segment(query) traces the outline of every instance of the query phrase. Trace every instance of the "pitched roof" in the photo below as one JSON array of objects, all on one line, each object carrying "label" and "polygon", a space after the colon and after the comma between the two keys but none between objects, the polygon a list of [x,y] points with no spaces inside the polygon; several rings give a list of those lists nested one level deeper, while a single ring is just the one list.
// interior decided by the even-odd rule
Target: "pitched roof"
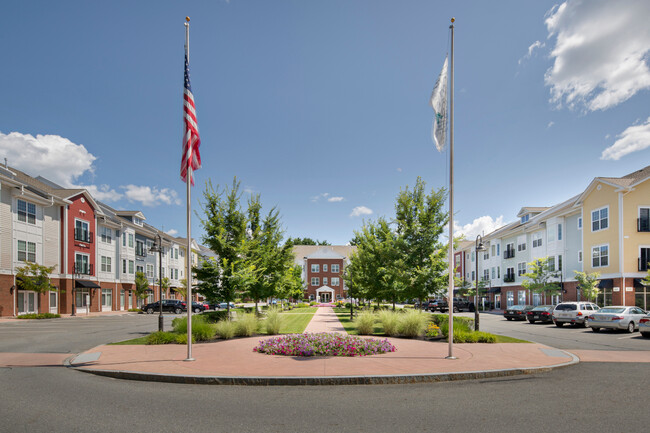
[{"label": "pitched roof", "polygon": [[343,245],[324,246],[320,245],[297,245],[293,247],[293,251],[296,261],[301,260],[305,257],[316,258],[349,258],[352,253],[356,250],[357,246]]}]

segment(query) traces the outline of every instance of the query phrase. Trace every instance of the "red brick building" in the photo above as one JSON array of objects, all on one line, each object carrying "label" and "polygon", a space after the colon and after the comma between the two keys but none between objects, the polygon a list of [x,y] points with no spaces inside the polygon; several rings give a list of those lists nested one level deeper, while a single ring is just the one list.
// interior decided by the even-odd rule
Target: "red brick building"
[{"label": "red brick building", "polygon": [[357,249],[353,246],[295,246],[293,250],[296,264],[300,265],[303,271],[302,276],[305,286],[304,298],[311,301],[324,302],[330,302],[348,299],[347,288],[342,278],[345,267],[349,262],[350,255]]}]

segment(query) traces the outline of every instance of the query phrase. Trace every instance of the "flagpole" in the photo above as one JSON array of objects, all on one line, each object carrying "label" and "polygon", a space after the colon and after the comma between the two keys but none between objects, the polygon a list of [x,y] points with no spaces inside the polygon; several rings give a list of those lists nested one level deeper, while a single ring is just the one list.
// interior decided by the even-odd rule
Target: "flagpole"
[{"label": "flagpole", "polygon": [[454,271],[453,267],[454,255],[454,250],[453,223],[454,219],[453,204],[453,185],[454,159],[454,77],[454,26],[455,18],[451,18],[451,23],[450,27],[451,33],[450,85],[450,108],[449,119],[450,133],[449,137],[450,141],[450,184],[449,207],[449,267],[448,271],[449,275],[448,304],[449,311],[448,334],[448,355],[445,359],[457,359],[453,354],[453,303],[454,281]]},{"label": "flagpole", "polygon": [[[192,164],[188,161],[186,180],[186,191],[187,201],[186,205],[187,215],[187,265],[186,270],[187,292],[186,302],[187,304],[187,357],[184,361],[194,361],[192,354],[192,322],[191,318],[192,314],[192,269],[191,230],[191,181],[193,173]],[[188,64],[189,62],[189,24],[190,18],[186,16],[185,28],[186,32],[185,39],[185,48]]]}]

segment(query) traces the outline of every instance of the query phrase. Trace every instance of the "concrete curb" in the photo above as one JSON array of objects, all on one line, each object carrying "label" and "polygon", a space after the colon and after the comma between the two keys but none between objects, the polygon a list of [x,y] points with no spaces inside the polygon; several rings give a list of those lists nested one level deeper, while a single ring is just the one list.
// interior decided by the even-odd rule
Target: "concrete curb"
[{"label": "concrete curb", "polygon": [[548,372],[554,369],[565,367],[579,363],[579,358],[573,354],[562,350],[571,360],[564,363],[551,366],[492,370],[445,373],[416,374],[412,375],[340,376],[288,377],[258,376],[260,377],[218,376],[191,376],[112,370],[102,370],[74,367],[71,363],[72,357],[65,361],[65,365],[78,371],[103,376],[126,380],[131,380],[187,384],[220,385],[274,386],[281,385],[299,386],[310,385],[369,385],[426,383],[481,379],[534,374]]}]

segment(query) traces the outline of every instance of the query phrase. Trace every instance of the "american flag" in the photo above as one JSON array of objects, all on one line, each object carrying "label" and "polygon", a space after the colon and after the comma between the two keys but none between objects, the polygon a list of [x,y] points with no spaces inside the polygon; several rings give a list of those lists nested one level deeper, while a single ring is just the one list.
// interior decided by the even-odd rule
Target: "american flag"
[{"label": "american flag", "polygon": [[[191,89],[188,57],[186,52],[185,58],[184,81],[184,123],[183,146],[183,152],[181,166],[181,179],[187,183],[187,172],[189,166],[194,171],[201,168],[201,161],[199,149],[200,145],[200,138],[199,134],[193,95]],[[190,175],[190,183],[194,185],[193,175]]]}]

